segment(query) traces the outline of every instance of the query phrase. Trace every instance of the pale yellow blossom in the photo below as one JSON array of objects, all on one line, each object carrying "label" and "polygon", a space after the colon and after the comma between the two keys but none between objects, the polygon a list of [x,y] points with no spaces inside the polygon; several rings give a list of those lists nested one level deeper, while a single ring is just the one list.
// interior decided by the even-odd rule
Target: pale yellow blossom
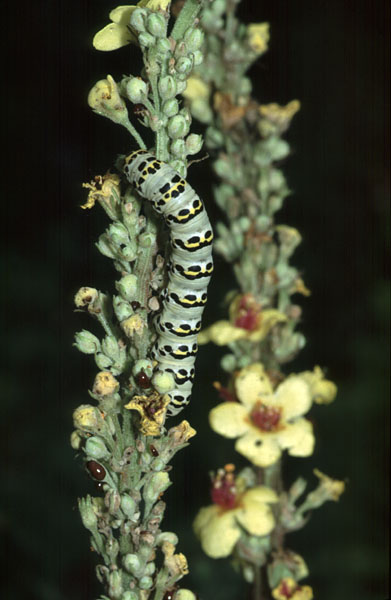
[{"label": "pale yellow blossom", "polygon": [[185,98],[191,101],[199,99],[204,100],[208,100],[210,93],[210,87],[203,80],[196,76],[190,76],[187,81],[187,88],[181,93]]},{"label": "pale yellow blossom", "polygon": [[142,395],[135,395],[132,399],[125,407],[126,409],[135,410],[140,414],[140,424],[139,428],[141,433],[148,436],[159,436],[165,420],[167,407],[170,402],[170,399],[168,395],[161,396],[158,392],[154,391],[150,396]]},{"label": "pale yellow blossom", "polygon": [[270,27],[269,23],[252,23],[247,26],[247,30],[248,42],[252,50],[259,55],[264,53],[268,48],[268,43],[270,38],[269,27]]},{"label": "pale yellow blossom", "polygon": [[308,412],[312,404],[311,395],[306,381],[299,375],[292,375],[278,385],[275,391],[261,363],[255,363],[241,370],[235,380],[235,390],[239,402],[224,402],[210,411],[209,419],[212,429],[221,435],[230,438],[238,438],[235,446],[236,450],[257,466],[267,467],[279,459],[283,450],[294,456],[307,456],[312,454],[315,442],[312,425],[303,415]]},{"label": "pale yellow blossom", "polygon": [[110,371],[101,371],[96,375],[93,387],[93,392],[100,396],[104,396],[109,395],[113,393],[117,390],[119,386],[119,382],[115,378]]},{"label": "pale yellow blossom", "polygon": [[329,404],[335,399],[337,392],[337,386],[330,380],[325,379],[323,371],[319,366],[315,366],[314,371],[306,371],[299,374],[308,384],[313,401],[318,404]]},{"label": "pale yellow blossom", "polygon": [[98,290],[87,286],[84,286],[79,289],[74,298],[75,305],[79,308],[85,307],[93,303],[98,297]]},{"label": "pale yellow blossom", "polygon": [[135,333],[141,335],[146,324],[144,319],[140,315],[136,314],[121,322],[121,326],[127,336],[130,337]]},{"label": "pale yellow blossom", "polygon": [[320,482],[320,491],[318,488],[318,494],[322,493],[328,500],[338,501],[340,496],[344,493],[345,489],[345,481],[335,480],[326,475],[319,470],[314,468],[314,474],[319,478]]},{"label": "pale yellow blossom", "polygon": [[275,600],[313,600],[313,592],[311,587],[306,585],[304,586],[299,585],[292,577],[287,577],[282,579],[277,587],[272,590],[272,595]]}]

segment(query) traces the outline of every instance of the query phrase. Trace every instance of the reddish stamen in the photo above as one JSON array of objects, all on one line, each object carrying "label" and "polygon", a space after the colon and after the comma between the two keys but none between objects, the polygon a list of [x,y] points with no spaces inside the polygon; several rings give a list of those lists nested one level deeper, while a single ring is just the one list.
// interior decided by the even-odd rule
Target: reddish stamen
[{"label": "reddish stamen", "polygon": [[253,423],[263,431],[269,432],[277,429],[281,416],[281,409],[269,407],[261,403],[258,403],[251,413],[250,417]]},{"label": "reddish stamen", "polygon": [[211,492],[211,496],[213,503],[218,505],[227,510],[234,508],[236,504],[237,499],[235,482],[235,478],[233,473],[234,465],[226,465],[226,469],[218,472],[213,482]]}]

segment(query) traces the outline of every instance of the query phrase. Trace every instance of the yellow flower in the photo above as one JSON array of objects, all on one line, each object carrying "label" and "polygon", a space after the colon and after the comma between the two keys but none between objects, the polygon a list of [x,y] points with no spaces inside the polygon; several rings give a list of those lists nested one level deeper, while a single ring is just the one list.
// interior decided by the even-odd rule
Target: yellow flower
[{"label": "yellow flower", "polygon": [[147,436],[156,436],[160,435],[161,429],[164,423],[166,415],[166,410],[170,400],[168,395],[161,396],[158,392],[155,391],[149,396],[142,395],[138,396],[134,396],[130,402],[124,407],[130,410],[136,410],[140,415],[140,432]]},{"label": "yellow flower", "polygon": [[264,53],[268,48],[268,43],[270,38],[269,27],[269,23],[252,23],[247,26],[248,42],[253,51],[260,55]]},{"label": "yellow flower", "polygon": [[105,396],[111,394],[115,392],[119,386],[118,382],[112,374],[108,371],[101,371],[96,375],[93,387],[93,393],[94,393],[100,396]]},{"label": "yellow flower", "polygon": [[135,333],[141,336],[145,323],[144,319],[139,315],[136,314],[121,322],[121,326],[127,336],[130,337]]},{"label": "yellow flower", "polygon": [[103,416],[99,409],[91,405],[81,405],[73,412],[73,419],[74,425],[77,429],[88,432],[93,431],[99,431],[102,426]]},{"label": "yellow flower", "polygon": [[287,577],[282,579],[278,586],[272,590],[272,595],[275,600],[313,600],[313,592],[311,587],[306,585],[301,587],[292,577]]},{"label": "yellow flower", "polygon": [[340,496],[344,493],[345,489],[345,482],[338,480],[334,480],[321,472],[317,469],[314,469],[314,474],[319,478],[320,482],[320,489],[316,490],[319,496],[321,495],[325,497],[329,500],[338,501]]},{"label": "yellow flower", "polygon": [[82,187],[89,189],[87,200],[85,204],[80,207],[84,209],[91,209],[95,204],[96,200],[102,199],[107,202],[111,197],[113,195],[120,196],[120,185],[119,187],[120,180],[119,176],[108,172],[103,176],[97,176],[89,183],[83,183]]},{"label": "yellow flower", "polygon": [[129,29],[130,25],[130,18],[134,10],[138,7],[147,8],[153,11],[162,10],[166,10],[171,0],[141,0],[135,5],[118,6],[110,12],[109,17],[112,22],[106,26],[95,35],[93,39],[93,45],[97,50],[106,51],[112,51],[124,46],[132,42],[137,43],[136,35]]},{"label": "yellow flower", "polygon": [[337,392],[337,386],[331,381],[324,378],[324,374],[319,366],[315,366],[314,371],[306,371],[299,374],[306,381],[309,386],[313,402],[320,404],[329,404],[335,399]]},{"label": "yellow flower", "polygon": [[175,446],[181,445],[187,443],[187,441],[197,434],[196,429],[192,428],[187,420],[183,420],[180,424],[172,428],[168,431],[168,435],[173,441]]},{"label": "yellow flower", "polygon": [[279,459],[282,451],[286,449],[292,456],[307,456],[312,454],[315,442],[311,422],[301,417],[310,409],[312,402],[308,385],[300,375],[292,375],[278,385],[274,392],[270,381],[261,363],[254,363],[240,371],[235,381],[236,394],[240,402],[224,402],[210,411],[209,419],[212,429],[221,435],[230,438],[238,438],[234,448],[254,464],[261,467],[267,467]]},{"label": "yellow flower", "polygon": [[75,305],[79,308],[85,307],[93,303],[98,297],[98,290],[94,288],[84,286],[79,289],[74,298]]},{"label": "yellow flower", "polygon": [[275,522],[271,508],[268,504],[277,502],[278,498],[273,490],[264,486],[257,486],[247,490],[243,490],[243,483],[238,476],[236,482],[233,473],[234,465],[226,465],[225,469],[219,471],[213,483],[212,492],[213,505],[201,508],[195,519],[193,526],[196,534],[199,538],[204,552],[212,558],[218,558],[228,556],[232,551],[241,534],[242,527],[251,535],[258,536],[264,536],[269,534],[275,526]]},{"label": "yellow flower", "polygon": [[196,100],[208,100],[210,95],[210,86],[201,79],[195,76],[190,76],[187,82],[187,88],[181,93],[185,98],[191,101]]},{"label": "yellow flower", "polygon": [[[278,103],[273,103],[266,105],[260,105],[259,111],[263,120],[276,127],[279,133],[281,133],[288,129],[290,123],[293,117],[300,109],[300,103],[298,100],[294,100],[283,106],[276,104]],[[262,122],[261,118],[261,134],[266,124]]]},{"label": "yellow flower", "polygon": [[251,341],[256,342],[263,340],[268,334],[272,327],[278,323],[286,321],[287,319],[286,315],[275,309],[270,309],[262,310],[261,306],[250,293],[249,294],[239,295],[231,302],[229,309],[230,321],[223,320],[219,321],[200,333],[197,340],[199,344],[204,344],[211,341],[218,345],[226,345],[241,339],[247,339]]}]

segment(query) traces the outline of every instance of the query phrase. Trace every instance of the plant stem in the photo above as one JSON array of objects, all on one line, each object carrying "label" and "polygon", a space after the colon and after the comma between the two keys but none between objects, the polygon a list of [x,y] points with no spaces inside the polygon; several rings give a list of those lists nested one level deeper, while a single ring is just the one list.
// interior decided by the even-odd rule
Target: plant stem
[{"label": "plant stem", "polygon": [[171,33],[171,37],[176,41],[180,39],[183,35],[186,30],[192,25],[197,15],[201,9],[203,4],[203,0],[187,0],[180,13],[176,21]]}]

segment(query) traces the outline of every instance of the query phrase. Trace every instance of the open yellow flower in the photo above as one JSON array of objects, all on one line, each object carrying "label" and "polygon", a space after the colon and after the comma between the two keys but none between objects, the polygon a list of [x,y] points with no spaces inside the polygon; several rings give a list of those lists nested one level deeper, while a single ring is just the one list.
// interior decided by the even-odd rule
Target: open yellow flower
[{"label": "open yellow flower", "polygon": [[323,371],[319,366],[315,366],[314,371],[306,371],[301,373],[300,376],[305,379],[310,388],[310,391],[313,401],[318,404],[329,404],[335,399],[337,392],[337,386],[330,380],[325,379]]},{"label": "open yellow flower", "polygon": [[204,344],[211,341],[218,345],[226,345],[237,340],[246,339],[255,342],[261,341],[266,337],[273,326],[280,322],[287,321],[286,315],[275,309],[268,309],[262,310],[261,306],[250,293],[242,295],[238,295],[231,303],[229,309],[229,313],[230,321],[222,320],[215,323],[211,326],[200,333],[198,337],[198,344]]},{"label": "open yellow flower", "polygon": [[141,0],[135,5],[118,6],[110,12],[109,17],[112,22],[96,33],[93,39],[93,45],[97,50],[106,51],[112,51],[124,46],[132,42],[136,44],[137,38],[130,28],[130,18],[134,10],[139,7],[146,8],[155,11],[160,9],[165,11],[171,0]]},{"label": "open yellow flower", "polygon": [[220,469],[213,482],[212,493],[213,505],[201,508],[195,519],[193,526],[196,534],[199,538],[204,552],[212,558],[218,558],[228,556],[232,551],[241,534],[241,528],[245,529],[249,534],[257,536],[264,536],[269,534],[275,526],[275,522],[272,511],[269,505],[278,501],[277,496],[273,490],[264,486],[258,486],[251,489],[245,490],[243,486],[244,482],[238,477],[236,481],[233,473],[234,465],[226,465],[225,469]]},{"label": "open yellow flower", "polygon": [[256,466],[267,467],[279,459],[283,450],[294,456],[307,456],[312,454],[315,442],[312,425],[308,420],[302,417],[310,409],[312,402],[309,386],[299,374],[290,376],[273,390],[271,383],[261,363],[255,363],[241,370],[235,381],[236,395],[240,402],[224,402],[210,411],[209,419],[212,429],[221,435],[230,438],[238,438],[234,448]]},{"label": "open yellow flower", "polygon": [[272,590],[272,595],[275,600],[313,600],[313,592],[311,587],[306,585],[304,586],[299,585],[292,577],[287,577],[282,579],[278,586]]}]

